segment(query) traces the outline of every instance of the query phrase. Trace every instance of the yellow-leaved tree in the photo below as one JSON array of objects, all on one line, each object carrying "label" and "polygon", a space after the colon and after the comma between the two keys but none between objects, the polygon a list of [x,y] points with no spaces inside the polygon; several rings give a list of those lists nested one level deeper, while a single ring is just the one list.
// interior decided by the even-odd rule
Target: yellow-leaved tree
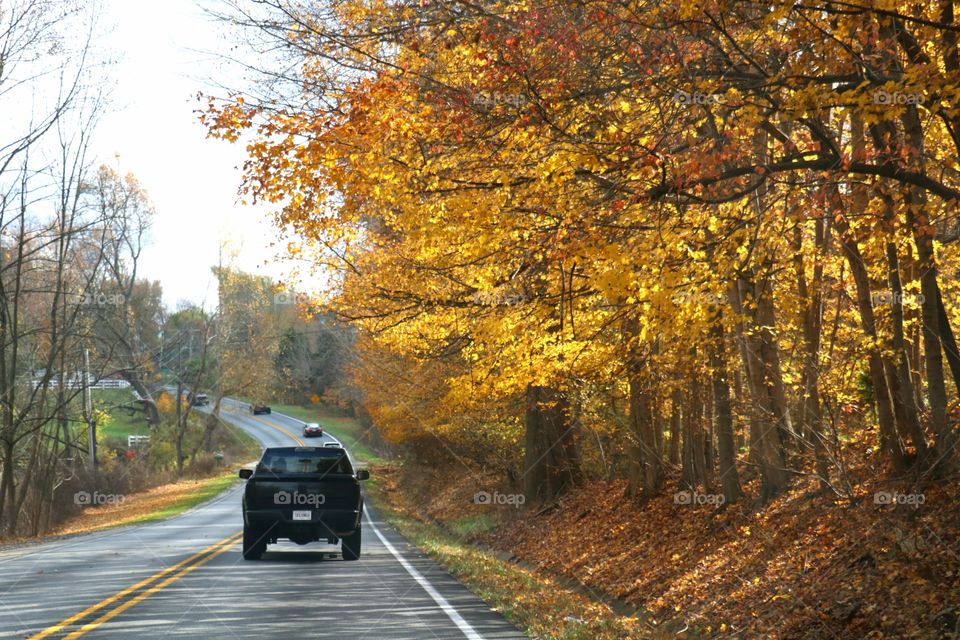
[{"label": "yellow-leaved tree", "polygon": [[523,451],[515,474],[530,498],[553,499],[612,449],[628,460],[630,493],[649,496],[661,490],[667,465],[679,464],[687,487],[719,488],[729,502],[742,494],[736,454],[744,448],[759,471],[761,499],[781,493],[808,454],[823,487],[837,489],[841,433],[877,421],[877,442],[892,467],[950,468],[958,432],[947,411],[960,377],[960,361],[950,322],[957,319],[943,272],[956,272],[960,96],[955,29],[935,8],[825,2],[819,9],[782,1],[762,5],[714,0],[705,3],[349,2],[284,5],[284,22],[262,21],[262,33],[299,57],[289,93],[211,99],[202,116],[212,135],[230,140],[250,136],[244,192],[276,205],[277,223],[303,240],[317,265],[331,276],[326,304],[360,328],[366,361],[393,373],[390,385],[370,369],[359,374],[377,419],[390,438],[435,437],[442,443],[490,443]]}]

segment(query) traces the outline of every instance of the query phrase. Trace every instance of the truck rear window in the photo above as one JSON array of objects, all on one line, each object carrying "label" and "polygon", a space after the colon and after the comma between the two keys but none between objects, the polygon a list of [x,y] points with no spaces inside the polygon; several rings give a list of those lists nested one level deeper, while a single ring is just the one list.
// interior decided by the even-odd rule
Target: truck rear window
[{"label": "truck rear window", "polygon": [[292,473],[303,474],[352,474],[353,471],[347,456],[340,452],[320,448],[315,450],[266,452],[256,471],[278,474],[288,474]]}]

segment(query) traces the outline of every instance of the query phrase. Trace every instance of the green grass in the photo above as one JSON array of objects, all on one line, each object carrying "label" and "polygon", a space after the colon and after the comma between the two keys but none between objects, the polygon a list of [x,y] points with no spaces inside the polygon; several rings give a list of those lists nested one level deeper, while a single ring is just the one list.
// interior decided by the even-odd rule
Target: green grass
[{"label": "green grass", "polygon": [[106,438],[112,440],[122,440],[125,444],[127,435],[149,435],[149,429],[142,413],[138,412],[132,415],[119,407],[134,401],[134,395],[130,389],[96,389],[91,391],[91,397],[94,407],[110,415],[110,421],[106,424],[100,426],[99,431]]},{"label": "green grass", "polygon": [[334,409],[321,405],[306,407],[294,405],[276,404],[270,404],[273,410],[283,413],[305,422],[316,422],[322,425],[324,429],[345,445],[355,459],[362,462],[373,463],[383,462],[383,459],[370,449],[368,445],[362,440],[365,430],[354,418],[342,415]]},{"label": "green grass", "polygon": [[493,518],[488,514],[481,514],[474,516],[461,518],[448,523],[448,528],[459,537],[469,539],[477,534],[485,532],[495,528],[496,524]]}]

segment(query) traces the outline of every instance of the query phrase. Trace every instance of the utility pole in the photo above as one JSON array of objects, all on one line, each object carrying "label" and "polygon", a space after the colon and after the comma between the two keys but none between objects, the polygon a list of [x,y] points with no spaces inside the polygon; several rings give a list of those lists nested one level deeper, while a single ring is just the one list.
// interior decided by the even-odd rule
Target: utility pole
[{"label": "utility pole", "polygon": [[87,420],[87,430],[89,459],[88,463],[90,472],[95,475],[97,467],[95,421],[93,413],[89,374],[89,353],[88,349],[84,349],[84,371],[85,409]]},{"label": "utility pole", "polygon": [[181,424],[182,402],[182,395],[183,387],[181,375],[181,357],[183,348],[181,344],[178,350],[177,378],[176,418],[177,429],[179,429]]}]

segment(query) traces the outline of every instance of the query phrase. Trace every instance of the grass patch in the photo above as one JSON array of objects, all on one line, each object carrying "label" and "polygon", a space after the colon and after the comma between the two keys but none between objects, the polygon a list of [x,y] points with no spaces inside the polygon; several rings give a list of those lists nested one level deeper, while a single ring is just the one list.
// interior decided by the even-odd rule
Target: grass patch
[{"label": "grass patch", "polygon": [[467,539],[495,528],[496,524],[493,518],[488,514],[480,514],[476,516],[465,517],[454,520],[447,525],[453,533],[460,537]]},{"label": "grass patch", "polygon": [[149,435],[150,431],[143,413],[138,411],[133,413],[120,407],[133,403],[135,397],[130,389],[93,389],[90,394],[94,407],[109,414],[111,418],[109,422],[99,427],[98,431],[104,438],[126,442],[127,435]]},{"label": "grass patch", "polygon": [[276,411],[306,422],[318,422],[322,427],[346,446],[356,460],[369,463],[383,462],[382,458],[375,453],[363,440],[366,429],[360,425],[356,419],[343,415],[336,410],[322,405],[315,405],[308,407],[295,405],[271,404],[272,409]]}]

